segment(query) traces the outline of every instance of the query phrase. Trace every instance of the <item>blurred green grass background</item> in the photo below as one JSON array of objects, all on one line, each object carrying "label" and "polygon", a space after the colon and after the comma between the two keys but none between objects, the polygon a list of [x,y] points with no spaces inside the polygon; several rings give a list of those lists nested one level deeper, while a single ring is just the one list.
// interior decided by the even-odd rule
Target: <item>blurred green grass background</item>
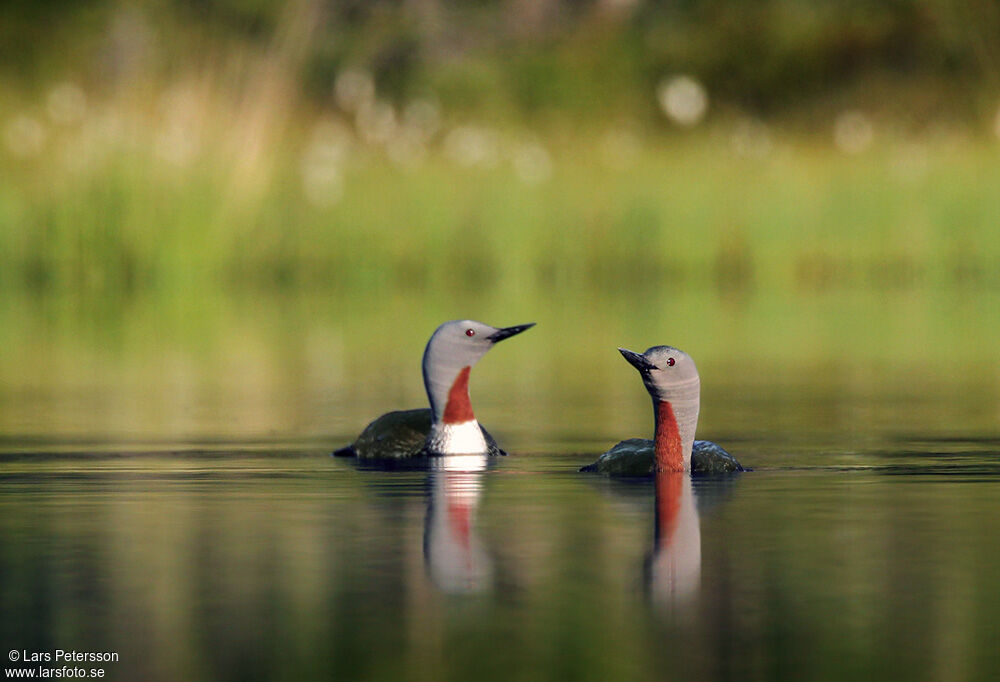
[{"label": "blurred green grass background", "polygon": [[[998,243],[996,56],[1000,11],[985,2],[973,22],[951,3],[824,2],[689,3],[667,8],[640,2],[436,3],[264,3],[229,1],[208,3],[11,3],[4,10],[7,51],[0,89],[5,148],[0,161],[0,281],[6,289],[108,293],[217,287],[448,290],[502,288],[541,295],[553,288],[619,289],[638,283],[677,282],[725,287],[909,286],[913,283],[995,285]],[[65,41],[60,51],[30,39],[44,34]]]}]

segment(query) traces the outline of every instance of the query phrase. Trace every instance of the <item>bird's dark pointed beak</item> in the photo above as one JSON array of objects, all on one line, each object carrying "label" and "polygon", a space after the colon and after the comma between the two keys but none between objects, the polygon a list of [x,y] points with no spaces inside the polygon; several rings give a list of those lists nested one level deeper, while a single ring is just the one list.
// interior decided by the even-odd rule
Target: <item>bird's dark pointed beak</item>
[{"label": "bird's dark pointed beak", "polygon": [[649,361],[645,356],[623,348],[617,348],[623,357],[640,372],[658,369],[656,365]]},{"label": "bird's dark pointed beak", "polygon": [[487,337],[486,338],[492,342],[495,343],[520,333],[536,325],[533,323],[528,323],[526,324],[518,325],[499,329],[495,332]]}]

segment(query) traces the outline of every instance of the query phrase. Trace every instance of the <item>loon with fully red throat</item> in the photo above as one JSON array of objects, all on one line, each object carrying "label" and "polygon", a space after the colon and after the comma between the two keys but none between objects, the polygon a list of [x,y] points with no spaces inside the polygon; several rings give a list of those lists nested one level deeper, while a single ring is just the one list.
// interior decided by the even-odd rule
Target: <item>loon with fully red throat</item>
[{"label": "loon with fully red throat", "polygon": [[434,455],[505,455],[490,435],[481,427],[472,410],[468,389],[469,376],[473,366],[498,342],[518,334],[532,327],[534,323],[498,328],[470,320],[444,322],[431,336],[423,355],[423,377],[431,408],[389,412],[370,423],[353,444],[334,452],[334,456],[355,456],[359,458],[399,459]]},{"label": "loon with fully red throat", "polygon": [[623,476],[646,476],[661,472],[690,472],[694,474],[717,474],[744,471],[740,463],[721,447],[708,441],[696,441],[695,436],[700,404],[700,378],[694,361],[684,351],[668,346],[653,346],[641,354],[622,348],[618,349],[625,359],[639,371],[653,402],[655,419],[654,439],[630,439],[620,442],[599,457],[597,461],[580,470]]}]

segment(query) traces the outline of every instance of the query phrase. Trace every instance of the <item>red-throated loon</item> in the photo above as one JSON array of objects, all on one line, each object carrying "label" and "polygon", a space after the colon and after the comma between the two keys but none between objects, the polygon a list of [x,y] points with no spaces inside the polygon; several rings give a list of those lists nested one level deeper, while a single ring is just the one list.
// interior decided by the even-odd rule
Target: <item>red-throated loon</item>
[{"label": "red-throated loon", "polygon": [[690,472],[694,474],[714,474],[744,471],[740,463],[721,447],[708,441],[696,441],[694,437],[698,418],[700,398],[700,380],[694,361],[684,352],[669,346],[653,346],[641,354],[619,348],[621,353],[640,373],[653,402],[656,421],[654,439],[630,439],[620,442],[599,457],[597,461],[580,470],[623,476],[644,476],[663,471]]},{"label": "red-throated loon", "polygon": [[479,424],[473,412],[469,397],[468,384],[471,368],[498,342],[522,332],[535,325],[531,323],[502,328],[497,328],[471,320],[449,321],[438,327],[427,344],[423,358],[423,377],[431,408],[391,412],[381,416],[367,426],[353,444],[334,452],[335,456],[356,456],[360,458],[389,458],[394,459],[434,455],[504,454],[493,439]]}]

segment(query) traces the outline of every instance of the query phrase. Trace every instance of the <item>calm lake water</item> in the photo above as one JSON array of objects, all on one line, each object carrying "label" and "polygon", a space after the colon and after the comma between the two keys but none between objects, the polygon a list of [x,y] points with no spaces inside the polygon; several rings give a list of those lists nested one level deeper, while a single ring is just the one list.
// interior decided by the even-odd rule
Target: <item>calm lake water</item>
[{"label": "calm lake water", "polygon": [[[8,365],[0,403],[0,645],[23,653],[63,650],[119,653],[117,663],[75,664],[121,680],[353,679],[374,680],[730,680],[817,679],[986,680],[1000,670],[1000,390],[981,344],[946,368],[929,369],[915,352],[886,367],[877,348],[845,358],[833,327],[820,351],[785,359],[757,351],[735,358],[707,347],[697,354],[704,385],[700,436],[719,441],[755,471],[730,479],[613,482],[576,471],[622,437],[649,435],[653,416],[640,382],[599,331],[592,350],[560,358],[557,335],[527,333],[483,359],[471,386],[477,414],[512,454],[507,457],[423,470],[368,470],[328,455],[382,410],[420,405],[419,361],[426,330],[374,341],[380,363],[364,364],[373,354],[325,326],[280,330],[240,336],[235,359],[222,352],[149,346],[147,335],[100,351],[63,342],[40,351],[53,362],[17,373]],[[496,321],[504,324],[531,321],[525,315]],[[21,344],[14,358],[34,352]]]},{"label": "calm lake water", "polygon": [[53,453],[33,442],[19,454],[10,442],[0,472],[0,631],[5,647],[30,651],[118,651],[120,662],[105,665],[110,679],[189,680],[248,679],[882,679],[939,680],[989,679],[1000,666],[1000,523],[1000,440],[904,438],[864,453],[835,446],[786,458],[784,443],[733,439],[732,449],[757,470],[735,478],[670,484],[608,481],[575,472],[592,454],[514,452],[479,471],[401,471],[366,470],[328,456],[322,444],[229,443],[200,447],[176,443],[108,451],[97,445]]}]

